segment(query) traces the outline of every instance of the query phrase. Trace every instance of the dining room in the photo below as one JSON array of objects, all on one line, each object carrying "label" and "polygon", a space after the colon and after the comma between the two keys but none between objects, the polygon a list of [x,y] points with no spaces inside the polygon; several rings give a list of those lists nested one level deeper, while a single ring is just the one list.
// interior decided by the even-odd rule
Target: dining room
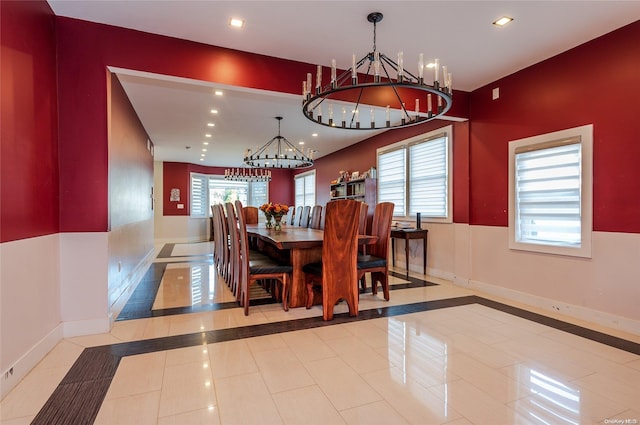
[{"label": "dining room", "polygon": [[[0,1],[2,25],[2,175],[0,386],[2,423],[395,423],[608,423],[638,419],[638,234],[637,100],[640,24],[638,2],[521,2],[466,2],[463,19],[445,19],[429,10],[455,6],[446,2],[377,3],[345,2],[338,13],[322,7],[327,2],[307,2],[314,19],[292,19],[290,32],[272,23],[298,10],[289,2],[76,2],[70,1]],[[143,24],[162,9],[169,17],[154,29],[102,22],[81,13],[101,9],[115,19],[140,17]],[[190,20],[176,18],[196,7],[216,12],[199,13],[207,40],[169,33]],[[396,103],[347,91],[367,86],[421,94]],[[394,203],[390,229],[373,234],[376,206]],[[244,30],[229,27],[227,7],[242,8],[253,15]],[[269,227],[261,205],[287,206],[290,215]],[[366,215],[347,204],[350,213],[326,214],[345,200],[368,204]],[[517,14],[505,27],[497,27],[498,7],[508,3]],[[288,42],[268,42],[257,51],[258,41],[283,36],[301,50],[290,58]],[[189,130],[167,144],[163,137],[182,120]],[[344,37],[323,27],[328,20],[360,37]],[[448,37],[435,44],[434,25],[446,25]],[[283,147],[277,156],[260,150],[267,145]],[[397,51],[415,43],[433,49]],[[285,167],[283,160],[298,159],[303,166]],[[249,40],[249,47],[233,47],[229,41]],[[346,292],[324,285],[348,283]],[[251,223],[240,224],[251,206]],[[470,60],[471,66],[454,66],[456,60]],[[456,52],[455,61],[437,51]],[[341,106],[363,100],[359,108]]]}]

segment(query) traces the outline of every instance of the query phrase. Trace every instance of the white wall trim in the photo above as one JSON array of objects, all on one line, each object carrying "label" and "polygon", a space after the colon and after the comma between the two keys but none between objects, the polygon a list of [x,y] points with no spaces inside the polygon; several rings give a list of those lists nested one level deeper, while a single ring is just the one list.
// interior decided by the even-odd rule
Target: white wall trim
[{"label": "white wall trim", "polygon": [[[0,399],[4,398],[48,353],[63,339],[63,325],[59,324],[26,352],[8,369],[2,372],[0,383]],[[6,373],[8,379],[3,379]]]},{"label": "white wall trim", "polygon": [[112,304],[110,307],[109,316],[109,329],[125,305],[153,262],[155,254],[155,249],[151,249],[139,263],[131,273],[125,278],[125,282],[117,299]]},{"label": "white wall trim", "polygon": [[602,326],[614,329],[635,335],[640,335],[640,321],[635,320],[612,314],[554,300],[506,288],[475,280],[469,280],[469,288],[492,295],[538,308],[556,314],[562,314],[569,317]]},{"label": "white wall trim", "polygon": [[78,336],[97,334],[108,333],[110,330],[110,322],[108,318],[101,318],[97,319],[93,319],[73,321],[68,321],[63,323],[63,334],[64,338],[68,338]]}]

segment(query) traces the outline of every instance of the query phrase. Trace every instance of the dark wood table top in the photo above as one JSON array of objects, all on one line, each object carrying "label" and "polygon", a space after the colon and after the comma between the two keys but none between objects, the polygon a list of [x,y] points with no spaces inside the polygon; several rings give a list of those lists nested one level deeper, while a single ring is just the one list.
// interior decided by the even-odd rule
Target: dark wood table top
[{"label": "dark wood table top", "polygon": [[[267,228],[264,224],[247,224],[247,233],[252,236],[257,237],[275,246],[280,249],[303,249],[308,248],[321,247],[323,242],[324,234],[323,230],[301,227],[293,225],[283,225],[281,230],[277,231],[272,228]],[[367,244],[376,243],[377,236],[359,235],[359,244]]]}]

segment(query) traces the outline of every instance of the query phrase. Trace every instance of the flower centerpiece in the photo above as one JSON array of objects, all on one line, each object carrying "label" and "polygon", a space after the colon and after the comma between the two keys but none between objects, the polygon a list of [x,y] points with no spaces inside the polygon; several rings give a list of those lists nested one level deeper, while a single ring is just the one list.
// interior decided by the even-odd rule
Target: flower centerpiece
[{"label": "flower centerpiece", "polygon": [[259,209],[264,213],[266,220],[266,227],[272,227],[273,225],[271,221],[273,217],[275,223],[275,230],[281,230],[281,220],[283,216],[287,214],[289,210],[289,206],[276,203],[268,203],[260,206]]}]

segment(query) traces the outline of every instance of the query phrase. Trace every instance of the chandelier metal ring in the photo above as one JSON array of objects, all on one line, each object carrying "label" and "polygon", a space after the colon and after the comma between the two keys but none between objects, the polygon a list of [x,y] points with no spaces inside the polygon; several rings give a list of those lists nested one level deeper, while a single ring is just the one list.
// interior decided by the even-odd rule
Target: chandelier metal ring
[{"label": "chandelier metal ring", "polygon": [[[425,67],[423,55],[418,56],[418,77],[404,69],[403,52],[399,53],[397,62],[376,50],[376,24],[382,20],[383,16],[381,12],[372,12],[367,17],[368,21],[373,23],[373,50],[357,61],[354,54],[351,67],[337,77],[335,60],[332,60],[330,84],[322,85],[322,66],[318,65],[317,69],[315,91],[312,86],[312,78],[309,72],[303,84],[303,115],[311,121],[325,126],[348,129],[390,129],[415,125],[438,118],[450,110],[452,103],[451,75],[445,65],[440,69],[439,59],[435,59],[433,66],[434,77],[433,84],[427,84],[424,75]],[[342,107],[342,118],[340,122],[334,118],[334,106]],[[361,107],[366,105],[369,109],[370,119],[361,119]],[[366,73],[358,71],[366,63]],[[324,102],[328,103],[325,116],[323,109]],[[351,109],[347,120],[347,106]],[[407,105],[413,106],[411,114]],[[396,78],[391,78],[394,71]],[[384,113],[384,119],[379,118]],[[420,104],[421,98],[424,103]]]}]

